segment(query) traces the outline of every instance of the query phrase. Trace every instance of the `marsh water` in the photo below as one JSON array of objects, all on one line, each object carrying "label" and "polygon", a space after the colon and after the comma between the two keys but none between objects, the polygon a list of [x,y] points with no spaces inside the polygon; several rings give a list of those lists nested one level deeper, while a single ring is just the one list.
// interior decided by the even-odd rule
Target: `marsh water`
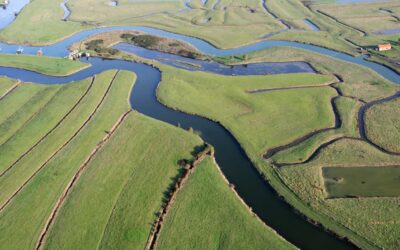
[{"label": "marsh water", "polygon": [[161,72],[153,67],[144,64],[118,60],[104,60],[97,58],[93,58],[89,61],[93,66],[66,77],[53,77],[25,70],[0,67],[0,75],[5,75],[9,77],[46,84],[67,83],[80,80],[111,69],[130,70],[138,76],[130,98],[132,108],[143,114],[164,122],[187,129],[190,127],[199,132],[203,140],[214,146],[216,161],[223,172],[230,182],[234,184],[239,194],[260,218],[295,245],[304,249],[330,249],[350,249],[351,245],[343,241],[308,222],[302,217],[294,212],[290,206],[278,197],[274,191],[260,175],[254,167],[251,162],[234,137],[219,124],[207,119],[173,110],[159,103],[155,93],[161,77]]},{"label": "marsh water", "polygon": [[304,21],[312,30],[313,31],[320,31],[320,28],[314,23],[312,21],[308,19],[304,19]]},{"label": "marsh water", "polygon": [[113,48],[126,52],[134,54],[147,59],[152,59],[177,68],[185,69],[191,71],[204,71],[224,75],[260,75],[271,74],[294,73],[308,72],[315,73],[314,69],[308,63],[302,62],[277,62],[273,63],[269,62],[263,63],[255,63],[240,65],[228,66],[217,62],[200,60],[180,56],[147,49],[130,44],[121,43],[113,46]]},{"label": "marsh water", "polygon": [[14,21],[16,14],[20,13],[20,11],[31,1],[29,0],[10,0],[8,5],[4,8],[0,8],[0,29],[4,28]]},{"label": "marsh water", "polygon": [[360,167],[323,167],[322,172],[329,199],[330,198],[366,197],[398,197],[400,193],[399,185],[400,181],[400,167],[398,166],[372,167],[364,166],[360,172]]},{"label": "marsh water", "polygon": [[64,0],[60,5],[60,6],[63,10],[64,11],[63,18],[61,19],[66,20],[67,20],[71,13],[67,5],[68,0]]},{"label": "marsh water", "polygon": [[[92,66],[69,76],[63,77],[53,77],[25,70],[5,67],[0,67],[0,74],[25,81],[47,84],[64,83],[80,80],[111,69],[129,70],[136,73],[137,81],[131,94],[130,101],[132,108],[155,119],[186,129],[190,127],[199,132],[202,139],[215,147],[215,154],[218,165],[231,183],[235,186],[239,194],[260,218],[290,242],[303,249],[351,249],[355,246],[312,224],[293,210],[286,202],[281,199],[259,173],[234,137],[224,128],[220,124],[198,116],[188,114],[170,109],[159,103],[156,97],[156,90],[161,78],[161,72],[157,69],[145,64],[120,60],[103,60],[96,57],[89,60]],[[400,76],[393,71],[381,65],[367,61],[361,57],[353,57],[346,54],[312,45],[283,41],[262,41],[249,45],[227,50],[219,49],[204,41],[199,39],[152,28],[144,27],[119,26],[88,30],[80,32],[62,41],[52,45],[42,47],[45,55],[63,57],[68,54],[67,48],[72,44],[94,34],[114,30],[135,30],[142,31],[159,36],[177,39],[187,42],[205,54],[213,56],[227,56],[253,52],[259,50],[274,47],[290,46],[303,49],[367,67],[389,80],[396,83],[400,83]],[[265,63],[257,65],[229,67],[218,65],[217,73],[243,75],[287,73],[296,72],[311,72],[312,68],[306,63],[293,62],[284,64]],[[147,58],[151,58],[170,65],[183,68],[179,61],[185,62],[189,65],[194,62],[187,63],[187,59],[153,52],[132,46],[119,45],[123,49]],[[200,63],[200,67],[191,68],[187,70],[202,70],[214,72],[215,63],[205,61]],[[2,49],[1,53],[14,53],[20,45],[0,44]],[[35,54],[39,48],[31,46],[23,46],[24,53]]]}]

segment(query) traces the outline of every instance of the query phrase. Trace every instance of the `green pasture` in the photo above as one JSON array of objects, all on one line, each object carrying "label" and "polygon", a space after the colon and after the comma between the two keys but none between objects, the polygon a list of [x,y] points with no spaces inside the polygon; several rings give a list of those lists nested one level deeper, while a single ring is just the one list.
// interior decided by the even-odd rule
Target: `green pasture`
[{"label": "green pasture", "polygon": [[58,58],[41,56],[21,55],[12,55],[2,54],[0,57],[0,66],[7,67],[20,68],[29,70],[48,75],[57,76],[64,76],[69,75],[81,70],[90,66],[89,64],[71,60],[67,59]]},{"label": "green pasture", "polygon": [[277,237],[276,233],[265,226],[260,220],[250,213],[249,209],[242,203],[238,199],[227,183],[221,175],[211,158],[206,158],[195,170],[178,196],[171,210],[166,217],[164,226],[161,231],[158,247],[160,249],[212,249],[216,248],[221,249],[292,249],[293,247],[282,239]]},{"label": "green pasture", "polygon": [[343,78],[344,83],[337,84],[337,87],[342,91],[344,95],[364,101],[371,101],[389,96],[395,94],[400,88],[400,86],[392,83],[371,70],[362,66],[342,61],[337,59],[300,49],[285,47],[276,47],[255,52],[247,55],[246,60],[243,60],[242,63],[265,62],[277,62],[300,61],[305,61],[309,63],[319,72],[323,74],[335,74]]},{"label": "green pasture", "polygon": [[[362,202],[363,208],[357,207],[357,201],[325,200],[326,195],[321,173],[322,164],[331,164],[328,166],[383,166],[399,164],[400,157],[391,156],[377,150],[362,141],[341,139],[326,148],[322,149],[311,163],[279,168],[272,168],[270,163],[261,158],[268,148],[288,143],[308,132],[299,132],[302,126],[291,127],[293,119],[312,128],[309,122],[314,121],[325,127],[333,126],[333,112],[325,118],[303,114],[317,105],[327,111],[332,109],[330,100],[338,94],[330,86],[311,89],[299,89],[293,90],[275,91],[248,95],[245,90],[276,88],[279,84],[268,86],[276,76],[237,77],[221,76],[204,73],[188,73],[162,66],[163,80],[158,90],[158,97],[160,101],[172,107],[188,112],[202,115],[220,122],[231,131],[241,144],[256,166],[277,191],[281,194],[294,206],[308,216],[341,235],[345,235],[358,245],[369,249],[377,245],[386,247],[395,244],[393,237],[384,237],[385,233],[394,229],[397,225],[387,224],[382,232],[377,233],[378,224],[372,233],[362,228],[368,222],[363,219],[381,204],[385,204],[394,209],[395,200],[378,200],[365,209],[367,202]],[[272,48],[247,55],[242,58],[242,63],[264,62],[307,61],[318,71],[323,74],[338,74],[345,82],[334,84],[345,96],[334,100],[343,124],[340,128],[316,135],[303,142],[276,155],[280,162],[300,162],[306,159],[322,144],[343,136],[358,137],[357,120],[357,113],[363,101],[370,101],[394,94],[399,88],[368,69],[338,60],[293,48]],[[290,74],[281,76],[286,80],[285,86],[305,86],[301,79],[296,80],[294,73],[292,83]],[[288,100],[294,101],[301,110],[291,113],[292,106]],[[380,219],[382,212],[369,217],[370,220]],[[264,85],[255,85],[256,78],[261,78]],[[317,93],[318,98],[312,97],[313,103],[308,103],[308,98]],[[353,204],[351,209],[346,207],[349,203]],[[302,107],[303,103],[307,103],[307,107]],[[280,135],[274,138],[274,132]],[[257,101],[264,105],[257,106]],[[332,209],[331,202],[336,203]],[[317,99],[322,102],[316,104]],[[296,96],[302,99],[297,101]],[[324,84],[322,80],[318,85]],[[362,209],[362,213],[356,211]]]},{"label": "green pasture", "polygon": [[14,87],[17,82],[15,80],[4,77],[0,77],[0,98],[6,94],[9,90]]},{"label": "green pasture", "polygon": [[398,5],[396,1],[379,1],[377,2],[364,3],[344,4],[320,5],[316,7],[320,10],[334,17],[338,20],[347,24],[351,26],[362,30],[366,32],[372,32],[387,29],[391,29],[398,28],[397,19],[390,12],[382,11],[382,10],[390,10]]},{"label": "green pasture", "polygon": [[[283,25],[266,13],[262,8],[259,1],[253,0],[239,1],[221,0],[216,9],[211,9],[211,2],[205,7],[193,3],[193,9],[182,12],[177,12],[185,7],[182,1],[119,1],[118,7],[111,7],[104,1],[97,1],[93,0],[83,1],[69,0],[68,5],[72,13],[68,21],[62,21],[63,12],[60,6],[61,0],[54,1],[48,0],[35,0],[30,3],[19,15],[15,22],[0,32],[0,40],[17,43],[44,44],[52,43],[84,29],[102,26],[119,25],[145,25],[206,39],[220,47],[234,47],[259,40],[265,34],[282,29]],[[210,22],[203,24],[200,20],[211,18]]]},{"label": "green pasture", "polygon": [[157,94],[160,100],[167,105],[186,112],[199,114],[220,122],[232,132],[248,152],[256,158],[268,149],[289,142],[314,130],[331,126],[334,122],[334,118],[330,100],[335,95],[335,91],[329,87],[323,87],[299,89],[295,89],[249,94],[248,90],[307,85],[321,85],[333,80],[331,76],[311,74],[288,74],[264,76],[246,76],[240,77],[224,76],[201,72],[191,72],[163,66],[163,78]]},{"label": "green pasture", "polygon": [[392,101],[375,105],[368,109],[365,116],[366,125],[365,127],[368,138],[390,152],[400,152],[400,99],[398,98]]},{"label": "green pasture", "polygon": [[[97,144],[105,135],[108,130],[114,125],[120,116],[130,108],[127,98],[120,98],[127,95],[131,90],[134,79],[132,73],[121,72],[117,77],[109,92],[105,97],[104,101],[100,103],[99,109],[94,114],[87,124],[77,133],[75,137],[70,141],[34,176],[0,213],[0,230],[3,232],[0,237],[0,244],[9,246],[16,249],[26,248],[30,248],[34,247],[41,231],[57,200],[68,183],[77,170]],[[110,82],[115,73],[109,74],[108,82]]]},{"label": "green pasture", "polygon": [[349,98],[341,97],[335,100],[334,104],[337,108],[341,121],[341,127],[317,134],[302,142],[295,146],[289,148],[285,150],[279,152],[272,158],[275,162],[282,163],[299,163],[304,161],[308,159],[319,148],[321,144],[326,143],[337,138],[345,136],[352,137],[359,137],[359,134],[357,124],[357,119],[358,109],[360,108],[361,104],[355,100]]},{"label": "green pasture", "polygon": [[173,178],[179,174],[180,167],[177,162],[181,159],[191,159],[195,147],[202,144],[201,140],[196,136],[177,128],[166,125],[135,112],[130,114],[118,131],[90,164],[75,187],[62,209],[45,245],[45,249],[82,247],[88,249],[100,248],[105,249],[115,248],[124,249],[144,249],[151,227],[162,204],[163,194],[171,184]]},{"label": "green pasture", "polygon": [[[394,187],[398,186],[398,180],[389,177],[385,170],[391,167],[400,165],[400,157],[385,154],[367,143],[360,140],[348,139],[341,139],[322,149],[315,159],[309,163],[279,168],[277,172],[284,182],[299,198],[311,210],[319,214],[322,222],[331,227],[335,227],[336,223],[347,227],[347,234],[366,249],[381,248],[393,249],[397,244],[396,236],[400,232],[398,226],[395,222],[400,220],[400,216],[397,212],[400,199],[396,197],[380,197],[368,198],[369,194],[380,196],[392,188],[386,184],[383,178]],[[350,173],[343,169],[342,175],[352,173],[351,178],[346,181],[338,183],[334,190],[342,194],[336,199],[325,199],[331,195],[329,186],[327,190],[321,168],[326,167],[335,168],[349,168]],[[336,232],[345,233],[346,229],[341,228],[336,226]],[[374,166],[376,170],[368,174],[368,166]],[[339,198],[352,193],[357,195],[346,198]],[[398,173],[397,170],[391,173]]]}]

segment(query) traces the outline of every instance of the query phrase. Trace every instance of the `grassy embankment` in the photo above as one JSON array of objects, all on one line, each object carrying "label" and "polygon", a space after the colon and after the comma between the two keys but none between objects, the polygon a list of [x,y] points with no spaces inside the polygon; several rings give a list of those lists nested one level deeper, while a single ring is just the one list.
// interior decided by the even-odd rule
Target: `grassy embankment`
[{"label": "grassy embankment", "polygon": [[400,99],[398,98],[394,100],[389,102],[378,104],[374,106],[367,110],[365,118],[366,122],[366,126],[365,127],[368,138],[385,149],[391,152],[396,152],[400,153]]},{"label": "grassy embankment", "polygon": [[[396,228],[396,224],[389,224],[386,230],[379,232],[377,224],[371,225],[368,221],[381,219],[385,211],[375,212],[379,203],[396,210],[396,199],[375,198],[368,207],[368,201],[360,199],[362,205],[358,206],[356,201],[344,201],[340,199],[326,200],[323,180],[321,180],[321,164],[307,172],[307,167],[294,167],[272,168],[269,162],[262,159],[261,154],[271,147],[285,144],[307,133],[319,128],[332,126],[333,116],[329,99],[338,94],[330,87],[267,92],[252,95],[246,94],[244,90],[254,89],[254,78],[238,77],[226,77],[225,83],[223,77],[202,73],[188,73],[162,66],[164,72],[163,80],[158,93],[160,100],[168,105],[185,111],[202,115],[219,121],[232,132],[244,148],[257,168],[263,173],[265,177],[286,200],[303,213],[339,234],[344,235],[360,246],[369,248],[375,245],[386,246],[393,244],[393,234],[385,239],[388,230]],[[309,138],[297,152],[300,156],[289,160],[298,161],[298,157],[306,157],[324,142],[330,141],[332,137],[350,136],[358,137],[355,114],[364,101],[370,101],[392,95],[400,88],[390,83],[368,69],[326,57],[296,49],[286,48],[275,48],[248,55],[246,63],[262,61],[294,61],[307,60],[321,73],[329,74],[335,73],[343,78],[344,82],[335,85],[344,95],[335,101],[343,124],[341,128],[325,135]],[[342,159],[342,164],[353,166],[357,157],[365,157],[365,153],[370,153],[375,163],[383,164],[395,163],[397,159],[376,150],[364,142],[349,140],[339,140],[338,144],[343,148],[325,155],[331,159],[338,159],[337,154],[346,153],[349,157]],[[278,76],[266,76],[263,82],[263,88],[268,88],[268,81]],[[293,77],[293,82],[301,85],[301,78]],[[366,229],[365,224],[375,227],[370,231]],[[304,185],[314,192],[304,192]],[[362,145],[361,149],[353,144]],[[285,79],[290,79],[290,75],[286,75]],[[313,196],[316,192],[320,192],[318,196]]]},{"label": "grassy embankment", "polygon": [[[247,207],[243,204],[238,202],[238,198],[230,188],[228,184],[222,177],[212,159],[208,157],[196,168],[175,201],[174,205],[170,212],[165,219],[164,226],[161,231],[158,246],[159,249],[208,249],[216,248],[223,249],[289,249],[293,247],[278,238],[272,241],[270,239],[275,237],[275,233],[269,230],[255,217],[250,214]],[[252,234],[252,238],[247,236]],[[219,223],[223,221],[226,223]]]},{"label": "grassy embankment", "polygon": [[0,66],[9,67],[19,68],[37,72],[48,75],[57,76],[64,76],[69,75],[84,69],[91,66],[89,64],[80,62],[61,58],[47,57],[43,56],[19,55],[8,55],[4,54],[0,56]]}]

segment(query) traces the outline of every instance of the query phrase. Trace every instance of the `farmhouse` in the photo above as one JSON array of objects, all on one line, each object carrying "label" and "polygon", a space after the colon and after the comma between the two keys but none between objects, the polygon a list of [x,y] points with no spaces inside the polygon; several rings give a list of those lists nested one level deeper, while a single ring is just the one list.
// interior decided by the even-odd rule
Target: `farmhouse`
[{"label": "farmhouse", "polygon": [[391,50],[392,46],[391,48],[391,44],[379,44],[378,47],[378,51],[384,51]]}]

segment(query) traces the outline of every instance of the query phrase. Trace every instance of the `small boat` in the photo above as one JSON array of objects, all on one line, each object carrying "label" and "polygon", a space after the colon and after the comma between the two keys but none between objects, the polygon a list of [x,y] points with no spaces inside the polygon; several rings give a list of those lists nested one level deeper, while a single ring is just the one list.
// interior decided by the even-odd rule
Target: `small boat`
[{"label": "small boat", "polygon": [[43,51],[41,47],[37,52],[37,56],[43,56]]},{"label": "small boat", "polygon": [[22,54],[24,50],[23,49],[22,47],[19,47],[16,52],[16,54]]}]

